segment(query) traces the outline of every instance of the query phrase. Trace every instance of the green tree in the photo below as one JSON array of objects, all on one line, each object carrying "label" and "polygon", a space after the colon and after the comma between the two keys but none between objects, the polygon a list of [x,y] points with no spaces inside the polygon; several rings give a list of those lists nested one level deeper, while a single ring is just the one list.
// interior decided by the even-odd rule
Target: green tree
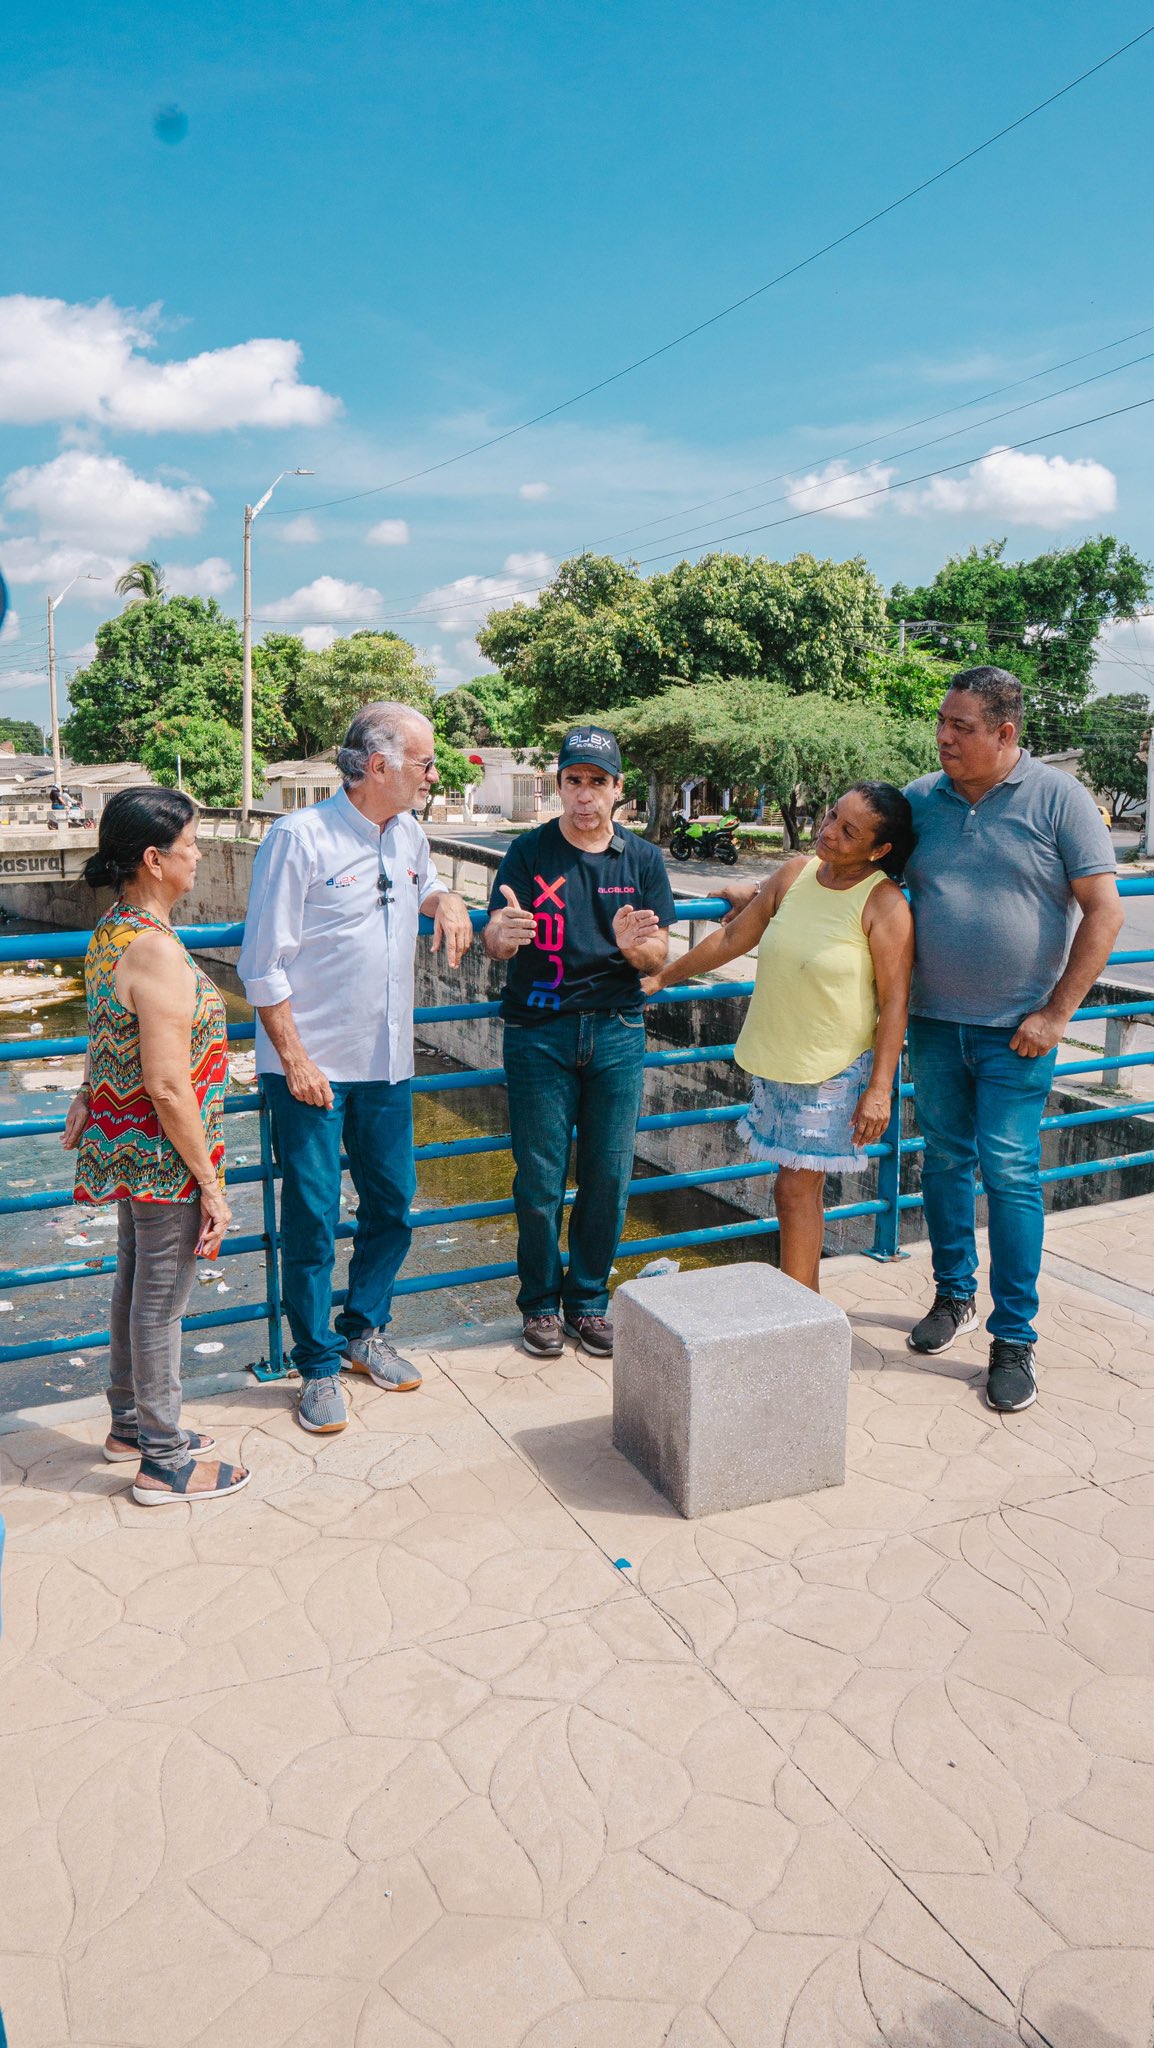
[{"label": "green tree", "polygon": [[73,676],[69,688],[72,709],[62,734],[69,752],[80,764],[138,759],[163,706],[177,691],[191,687],[202,701],[206,715],[239,720],[242,647],[236,622],[221,612],[215,600],[180,596],[133,605],[97,628],[95,659]]},{"label": "green tree", "polygon": [[254,696],[254,730],[258,721],[257,702],[277,709],[281,723],[280,731],[265,730],[260,733],[260,741],[270,758],[275,748],[283,757],[307,757],[313,750],[299,705],[299,692],[311,658],[300,637],[292,634],[267,633],[262,641],[253,647]]},{"label": "green tree", "polygon": [[908,645],[902,650],[869,651],[864,660],[868,694],[876,697],[895,715],[906,718],[935,719],[938,708],[958,663],[943,660],[919,646]]},{"label": "green tree", "polygon": [[166,593],[161,565],[154,560],[135,561],[117,580],[113,588],[118,595],[130,595],[133,604],[162,600]]},{"label": "green tree", "polygon": [[1082,754],[1079,770],[1080,778],[1105,805],[1116,818],[1145,800],[1147,788],[1147,766],[1141,755],[1144,741],[1148,743],[1151,727],[1151,702],[1142,692],[1102,696],[1092,700],[1086,708]]},{"label": "green tree", "polygon": [[32,721],[0,717],[0,743],[11,742],[16,752],[40,755],[45,751],[42,730]]},{"label": "green tree", "polygon": [[[791,692],[822,691],[837,697],[859,697],[869,688],[868,655],[885,647],[887,632],[884,592],[860,559],[842,563],[824,562],[804,553],[788,563],[717,553],[650,578],[609,558],[584,555],[563,564],[535,607],[521,603],[491,614],[477,641],[485,655],[500,666],[506,678],[531,692],[540,728],[598,716],[658,695],[671,686],[701,687],[707,681],[759,676]],[[656,769],[649,836],[664,837],[668,829],[674,791],[669,777]]]},{"label": "green tree", "polygon": [[[64,728],[65,744],[75,760],[82,763],[143,759],[143,749],[162,715],[180,715],[219,721],[240,730],[242,690],[242,641],[236,622],[221,612],[215,600],[180,596],[132,605],[97,629],[95,659],[70,682],[71,714]],[[293,729],[280,710],[281,680],[274,668],[254,664],[253,715],[255,748],[262,753],[285,752],[293,740]]]},{"label": "green tree", "polygon": [[321,751],[341,741],[353,716],[367,701],[391,699],[409,704],[431,719],[435,709],[434,668],[421,662],[413,645],[394,633],[364,630],[337,640],[322,653],[306,653],[295,683],[292,700],[294,727],[306,753]]},{"label": "green tree", "polygon": [[521,752],[539,744],[542,736],[537,719],[534,691],[498,673],[483,675],[438,696],[434,716],[435,730],[457,747],[480,746],[506,746]]},{"label": "green tree", "polygon": [[658,778],[675,784],[691,775],[706,775],[722,784],[758,787],[779,807],[790,847],[800,845],[800,821],[806,811],[821,812],[840,791],[858,780],[889,780],[900,785],[937,764],[933,728],[924,722],[898,718],[876,704],[848,703],[814,691],[797,695],[755,679],[733,678],[706,682],[696,687],[676,686],[658,696],[606,715],[630,761]]},{"label": "green tree", "polygon": [[466,788],[479,782],[483,776],[483,770],[458,748],[436,735],[434,745],[438,783],[432,794],[442,793],[460,795]]},{"label": "green tree", "polygon": [[[222,719],[193,712],[176,712],[161,717],[141,747],[141,761],[158,782],[170,787],[181,785],[203,805],[218,807],[234,805],[240,801],[242,785],[242,741],[237,728]],[[254,782],[260,789],[264,765],[260,755],[254,755]]]},{"label": "green tree", "polygon": [[1112,536],[1098,536],[1073,547],[1051,550],[1027,561],[1004,561],[1005,540],[993,540],[947,562],[928,586],[895,585],[888,600],[891,618],[927,623],[926,639],[961,666],[990,662],[1010,669],[1022,681],[1026,707],[1025,739],[1036,753],[1051,752],[1080,743],[1084,708],[1090,694],[1095,640],[1108,619],[1132,619],[1149,594],[1151,568]]}]

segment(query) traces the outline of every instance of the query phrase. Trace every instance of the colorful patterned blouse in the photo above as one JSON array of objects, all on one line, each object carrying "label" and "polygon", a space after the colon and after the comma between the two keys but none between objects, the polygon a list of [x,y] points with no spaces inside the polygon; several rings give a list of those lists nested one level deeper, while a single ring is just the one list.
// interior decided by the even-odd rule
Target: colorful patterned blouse
[{"label": "colorful patterned blouse", "polygon": [[196,987],[190,1050],[191,1081],[202,1116],[209,1156],[224,1184],[222,1108],[228,1077],[225,1007],[221,995],[165,924],[145,911],[117,901],[101,918],[90,938],[84,968],[90,1039],[89,1080],[89,1118],[78,1152],[75,1200],[85,1202],[132,1200],[180,1202],[195,1200],[199,1187],[180,1154],[164,1134],[143,1080],[138,1020],[116,997],[114,976],[125,950],[142,931],[157,930],[173,937],[194,972]]}]

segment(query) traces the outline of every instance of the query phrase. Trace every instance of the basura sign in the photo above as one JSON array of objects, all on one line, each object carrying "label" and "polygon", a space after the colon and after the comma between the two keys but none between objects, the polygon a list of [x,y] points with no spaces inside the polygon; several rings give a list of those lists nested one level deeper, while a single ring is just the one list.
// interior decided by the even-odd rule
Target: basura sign
[{"label": "basura sign", "polygon": [[58,852],[35,854],[0,854],[0,877],[20,877],[49,874],[59,876],[63,875],[64,869],[63,853]]}]

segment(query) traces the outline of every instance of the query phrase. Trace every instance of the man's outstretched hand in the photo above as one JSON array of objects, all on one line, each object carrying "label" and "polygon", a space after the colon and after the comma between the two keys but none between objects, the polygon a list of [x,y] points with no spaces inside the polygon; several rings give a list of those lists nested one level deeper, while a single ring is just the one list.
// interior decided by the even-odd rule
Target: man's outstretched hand
[{"label": "man's outstretched hand", "polygon": [[616,913],[613,920],[613,933],[618,948],[626,959],[635,965],[634,956],[659,935],[661,928],[657,914],[651,909],[637,909],[625,904]]}]

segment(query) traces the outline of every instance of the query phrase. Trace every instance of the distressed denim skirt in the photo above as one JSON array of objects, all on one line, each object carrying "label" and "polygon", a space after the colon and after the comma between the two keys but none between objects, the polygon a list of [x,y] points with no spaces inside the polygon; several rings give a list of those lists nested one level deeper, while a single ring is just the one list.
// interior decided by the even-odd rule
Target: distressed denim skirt
[{"label": "distressed denim skirt", "polygon": [[870,1163],[864,1150],[854,1147],[851,1122],[858,1100],[865,1089],[872,1066],[872,1052],[867,1051],[843,1071],[818,1084],[795,1084],[755,1077],[750,1107],[736,1128],[753,1157],[780,1165],[815,1172],[862,1173]]}]

